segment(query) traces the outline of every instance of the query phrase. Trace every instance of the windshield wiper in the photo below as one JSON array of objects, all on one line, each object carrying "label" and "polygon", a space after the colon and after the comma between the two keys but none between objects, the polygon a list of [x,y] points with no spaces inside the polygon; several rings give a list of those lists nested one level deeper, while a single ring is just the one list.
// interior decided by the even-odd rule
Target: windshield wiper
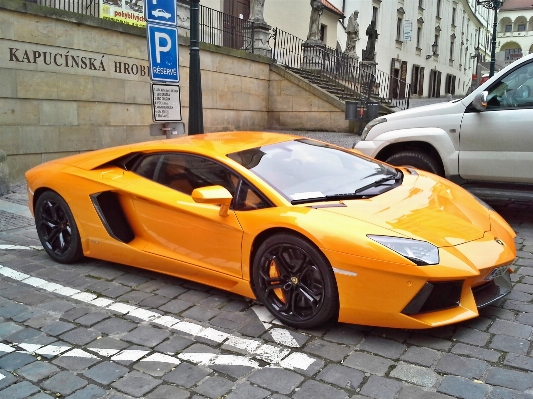
[{"label": "windshield wiper", "polygon": [[383,178],[377,180],[372,183],[369,184],[359,188],[355,190],[354,194],[358,194],[367,190],[374,187],[377,187],[388,181],[394,180],[395,181],[402,177],[402,173],[398,170],[395,175],[389,175]]},{"label": "windshield wiper", "polygon": [[304,199],[292,200],[290,203],[294,205],[312,202],[329,201],[336,201],[352,199],[367,198],[373,195],[360,194],[356,193],[340,193],[338,194],[324,195],[324,196],[308,198]]},{"label": "windshield wiper", "polygon": [[[292,205],[314,202],[327,201],[339,201],[343,200],[356,199],[369,198],[377,195],[381,193],[372,193],[364,194],[363,192],[371,188],[380,186],[387,182],[391,180],[395,182],[403,176],[402,172],[396,171],[395,175],[389,175],[357,189],[351,193],[342,193],[327,195],[316,197],[312,197],[303,199],[293,200],[291,202]],[[393,185],[390,186],[393,188]]]}]

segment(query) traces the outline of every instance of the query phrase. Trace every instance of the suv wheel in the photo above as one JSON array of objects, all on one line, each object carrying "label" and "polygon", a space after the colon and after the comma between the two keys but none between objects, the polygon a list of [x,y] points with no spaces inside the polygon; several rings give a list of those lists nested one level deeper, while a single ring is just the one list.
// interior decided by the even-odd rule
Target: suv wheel
[{"label": "suv wheel", "polygon": [[439,163],[435,158],[428,154],[417,151],[401,151],[391,156],[384,161],[387,163],[397,166],[410,166],[427,171],[440,176],[444,176],[444,172],[442,167]]}]

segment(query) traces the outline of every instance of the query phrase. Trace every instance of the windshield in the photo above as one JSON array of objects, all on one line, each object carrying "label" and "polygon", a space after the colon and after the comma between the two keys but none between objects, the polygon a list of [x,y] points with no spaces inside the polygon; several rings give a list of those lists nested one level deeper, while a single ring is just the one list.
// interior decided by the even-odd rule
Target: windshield
[{"label": "windshield", "polygon": [[[322,200],[365,197],[371,195],[375,195],[393,187],[402,175],[394,169],[385,165],[365,158],[352,153],[317,141],[306,139],[301,139],[264,146],[230,154],[226,156],[247,168],[273,187],[293,203],[308,202],[315,200]],[[376,187],[384,187],[378,191]]]}]

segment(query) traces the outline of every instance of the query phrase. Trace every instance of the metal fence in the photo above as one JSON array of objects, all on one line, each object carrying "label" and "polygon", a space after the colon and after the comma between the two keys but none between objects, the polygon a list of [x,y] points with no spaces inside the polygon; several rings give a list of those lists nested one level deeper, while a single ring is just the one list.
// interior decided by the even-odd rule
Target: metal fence
[{"label": "metal fence", "polygon": [[200,14],[199,18],[200,24],[200,41],[202,42],[230,48],[253,52],[253,39],[254,23],[218,11],[204,6],[200,5]]},{"label": "metal fence", "polygon": [[[306,76],[321,82],[322,86],[326,86],[328,91],[342,99],[363,99],[382,102],[401,109],[408,108],[410,92],[409,84],[354,59],[341,52],[323,45],[312,46],[296,36],[277,28],[272,28],[269,43],[274,61],[301,74],[311,71],[313,75]],[[218,46],[232,48],[254,53],[254,23],[204,6],[200,5],[200,41]],[[124,5],[130,10],[139,12],[143,10],[139,4],[141,0],[25,0],[41,5],[96,17],[100,17],[100,4],[120,7]],[[188,29],[181,27],[181,31]]]},{"label": "metal fence", "polygon": [[100,15],[100,1],[103,1],[104,4],[116,5],[121,4],[123,0],[25,0],[28,2],[35,3],[40,5],[63,10],[77,13],[85,15],[89,15],[97,17],[101,16]]},{"label": "metal fence", "polygon": [[269,44],[272,49],[272,57],[276,62],[289,68],[300,75],[305,75],[312,81],[325,88],[343,100],[350,99],[385,102],[394,107],[405,109],[409,107],[410,89],[409,84],[375,68],[370,65],[357,61],[346,54],[335,49],[322,45],[309,45],[303,40],[289,33],[274,27]]}]

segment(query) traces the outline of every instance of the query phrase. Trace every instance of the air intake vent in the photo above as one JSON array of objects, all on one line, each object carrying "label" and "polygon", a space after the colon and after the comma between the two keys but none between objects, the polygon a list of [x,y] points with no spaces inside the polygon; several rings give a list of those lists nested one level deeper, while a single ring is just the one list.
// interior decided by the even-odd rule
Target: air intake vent
[{"label": "air intake vent", "polygon": [[437,282],[427,282],[403,310],[402,314],[412,315],[437,311],[452,308],[458,306],[460,302],[460,298],[464,280],[457,280],[459,281]]},{"label": "air intake vent", "polygon": [[135,236],[133,231],[122,208],[117,194],[113,192],[101,192],[90,196],[94,206],[106,230],[110,236],[121,242],[127,243],[133,240]]}]

